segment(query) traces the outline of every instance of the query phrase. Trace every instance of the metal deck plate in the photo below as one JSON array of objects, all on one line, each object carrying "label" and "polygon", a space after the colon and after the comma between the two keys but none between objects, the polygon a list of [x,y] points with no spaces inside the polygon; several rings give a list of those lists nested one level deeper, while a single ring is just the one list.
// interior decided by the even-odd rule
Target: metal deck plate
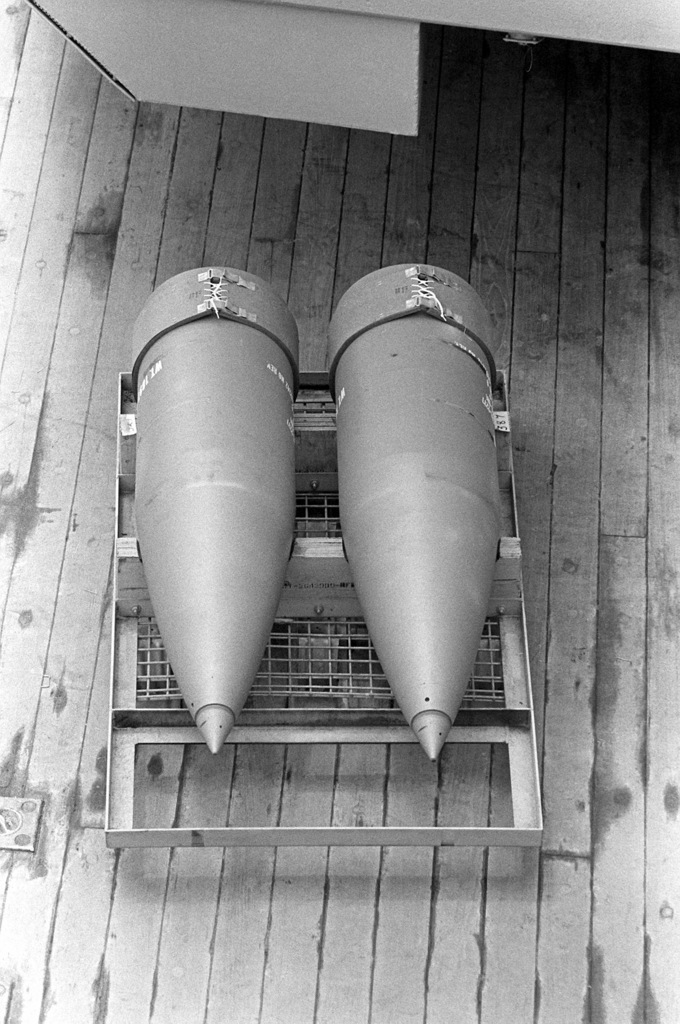
[{"label": "metal deck plate", "polygon": [[14,798],[10,797],[0,797],[0,849],[34,852],[43,801],[30,797]]}]

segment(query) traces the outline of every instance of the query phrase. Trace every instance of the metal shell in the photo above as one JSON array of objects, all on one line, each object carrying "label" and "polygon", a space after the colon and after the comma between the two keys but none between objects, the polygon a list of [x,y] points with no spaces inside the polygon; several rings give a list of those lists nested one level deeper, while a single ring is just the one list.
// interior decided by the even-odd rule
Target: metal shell
[{"label": "metal shell", "polygon": [[220,708],[222,735],[213,735],[216,723],[202,730],[211,749],[218,748],[245,701],[263,653],[283,587],[294,532],[295,504],[293,401],[297,368],[297,329],[284,304],[263,281],[247,276],[257,287],[242,289],[250,311],[273,330],[279,324],[281,337],[274,338],[246,316],[187,315],[204,293],[199,270],[170,279],[151,297],[135,325],[134,337],[141,350],[136,366],[138,392],[136,526],[152,604],[184,700],[201,729],[210,707]]},{"label": "metal shell", "polygon": [[[347,558],[368,629],[395,697],[409,723],[426,711],[438,711],[453,722],[469,679],[486,614],[500,533],[500,511],[491,392],[490,320],[470,286],[438,268],[423,268],[408,276],[413,264],[381,270],[356,283],[341,299],[331,325],[331,353],[336,399],[340,513]],[[389,315],[417,290],[433,292],[440,305],[486,338],[482,345],[452,326],[435,304],[415,309],[415,315]],[[419,738],[431,757],[447,736],[432,724],[433,735]]]}]

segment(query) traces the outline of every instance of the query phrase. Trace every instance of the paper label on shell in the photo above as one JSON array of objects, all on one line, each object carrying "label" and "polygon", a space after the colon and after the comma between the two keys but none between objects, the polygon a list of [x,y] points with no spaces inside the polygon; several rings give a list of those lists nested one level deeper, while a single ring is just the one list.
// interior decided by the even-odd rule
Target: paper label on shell
[{"label": "paper label on shell", "polygon": [[133,436],[137,433],[136,424],[136,418],[135,414],[120,414],[120,432],[123,437]]}]

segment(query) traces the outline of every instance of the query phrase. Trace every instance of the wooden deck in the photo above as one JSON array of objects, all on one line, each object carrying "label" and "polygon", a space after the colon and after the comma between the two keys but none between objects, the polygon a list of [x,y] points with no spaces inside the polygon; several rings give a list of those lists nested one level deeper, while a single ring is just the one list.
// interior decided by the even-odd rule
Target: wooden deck
[{"label": "wooden deck", "polygon": [[[0,433],[0,609],[0,785],[5,795],[40,795],[46,804],[36,853],[0,853],[0,1023],[311,1024],[676,1024],[680,1019],[680,205],[680,58],[550,40],[536,47],[530,71],[522,49],[475,31],[428,29],[421,131],[415,139],[187,109],[130,105],[48,27],[14,3],[0,13]],[[102,830],[109,664],[117,374],[132,365],[130,325],[156,282],[208,261],[243,267],[268,279],[287,297],[301,327],[303,369],[325,366],[325,328],[335,301],[351,282],[379,266],[403,261],[437,263],[471,280],[491,310],[509,380],[533,676],[540,734],[545,822],[543,850],[461,849],[106,850]],[[457,822],[472,812],[503,815],[503,772],[482,746],[454,752],[438,779],[417,749],[392,750],[386,787],[384,750],[284,750],[264,764],[253,750],[234,757],[152,751],[139,769],[145,800],[162,821],[223,820],[230,786],[229,821],[304,821],[313,798],[304,783],[313,771],[335,778],[334,805],[312,810],[329,821],[408,822]],[[356,779],[376,780],[356,809]]]}]

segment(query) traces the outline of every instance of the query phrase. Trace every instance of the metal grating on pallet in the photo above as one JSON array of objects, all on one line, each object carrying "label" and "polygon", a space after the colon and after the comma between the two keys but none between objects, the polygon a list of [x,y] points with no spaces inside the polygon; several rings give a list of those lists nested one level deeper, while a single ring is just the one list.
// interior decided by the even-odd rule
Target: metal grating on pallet
[{"label": "metal grating on pallet", "polygon": [[341,533],[339,518],[339,497],[337,492],[325,493],[298,492],[296,496],[296,537],[339,537]]},{"label": "metal grating on pallet", "polygon": [[[321,706],[331,711],[335,708],[391,708],[395,706],[386,678],[362,620],[316,620],[286,619],[275,623],[247,704],[251,707],[292,707]],[[138,621],[137,706],[182,707],[182,701],[155,620],[141,617]],[[462,708],[501,708],[505,706],[499,621],[490,617],[486,622],[478,651],[474,670]]]},{"label": "metal grating on pallet", "polygon": [[316,429],[335,428],[336,418],[336,407],[326,388],[321,390],[301,390],[294,405],[294,412],[296,429],[301,430],[311,427]]}]

